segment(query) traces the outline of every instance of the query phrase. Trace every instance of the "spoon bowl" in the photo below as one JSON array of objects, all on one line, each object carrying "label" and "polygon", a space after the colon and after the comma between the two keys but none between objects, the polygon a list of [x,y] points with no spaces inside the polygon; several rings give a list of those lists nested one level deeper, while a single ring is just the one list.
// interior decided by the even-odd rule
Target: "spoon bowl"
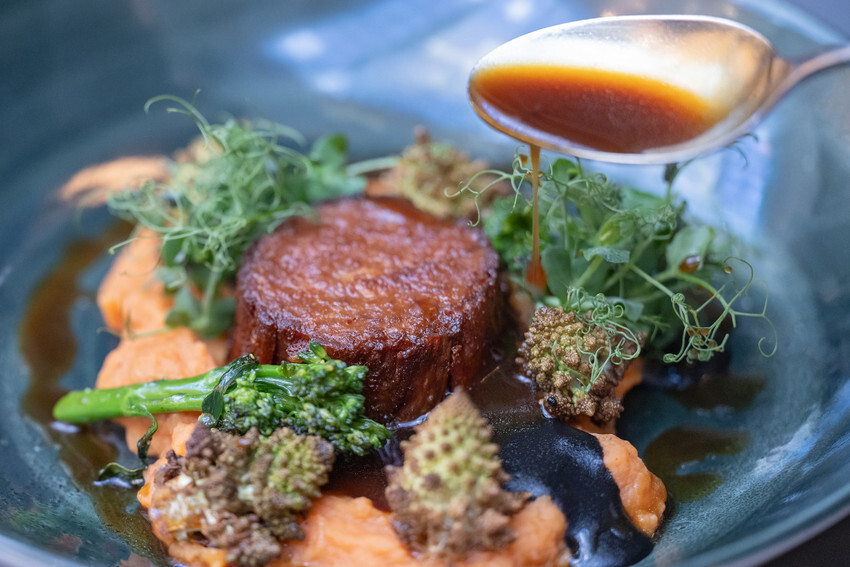
[{"label": "spoon bowl", "polygon": [[742,24],[721,18],[702,16],[624,16],[589,19],[541,29],[503,44],[484,56],[471,71],[469,86],[470,101],[478,114],[493,127],[521,141],[572,156],[610,162],[637,164],[660,164],[680,162],[728,145],[750,131],[796,83],[816,72],[850,61],[850,46],[834,47],[798,62],[782,58],[764,36]]}]

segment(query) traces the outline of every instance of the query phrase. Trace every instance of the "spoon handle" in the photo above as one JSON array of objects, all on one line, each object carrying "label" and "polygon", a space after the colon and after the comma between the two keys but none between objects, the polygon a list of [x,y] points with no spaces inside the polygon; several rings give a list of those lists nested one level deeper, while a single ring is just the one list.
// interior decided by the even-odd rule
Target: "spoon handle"
[{"label": "spoon handle", "polygon": [[836,66],[850,62],[850,45],[842,45],[840,46],[831,46],[827,47],[821,52],[815,55],[799,60],[793,62],[794,67],[792,71],[789,75],[789,79],[794,79],[792,84],[823,70]]},{"label": "spoon handle", "polygon": [[779,58],[774,61],[780,77],[770,97],[754,115],[762,117],[793,87],[805,79],[817,73],[842,64],[850,63],[850,45],[840,45],[838,46],[826,46],[818,53],[801,58],[785,60]]}]

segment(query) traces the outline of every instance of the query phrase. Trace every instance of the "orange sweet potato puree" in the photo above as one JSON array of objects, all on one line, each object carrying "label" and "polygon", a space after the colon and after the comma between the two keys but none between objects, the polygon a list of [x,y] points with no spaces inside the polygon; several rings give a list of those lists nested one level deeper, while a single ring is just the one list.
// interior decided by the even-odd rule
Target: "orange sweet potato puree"
[{"label": "orange sweet potato puree", "polygon": [[[285,543],[281,558],[271,563],[271,567],[305,566],[320,567],[384,565],[402,567],[438,567],[445,563],[413,557],[396,536],[391,525],[389,513],[376,509],[368,499],[334,495],[325,495],[315,502],[304,523],[305,541]],[[563,540],[567,521],[550,499],[543,497],[532,502],[513,519],[512,524],[517,533],[517,540],[501,552],[477,552],[455,565],[468,567],[551,566],[568,564]],[[665,509],[666,490],[662,482],[648,470],[631,443],[608,434],[598,434],[604,460],[620,490],[625,511],[639,529],[651,536],[658,526]],[[210,550],[198,544],[170,541],[168,534],[157,534],[168,546],[170,556],[188,565],[211,566],[224,565],[225,557],[219,550]],[[194,425],[186,423],[174,427],[172,442],[175,452],[183,454]],[[146,470],[146,483],[137,496],[145,508],[150,507],[153,474],[166,460],[162,458]]]},{"label": "orange sweet potato puree", "polygon": [[68,201],[75,201],[86,206],[96,206],[105,203],[109,193],[121,190],[125,188],[138,188],[149,180],[158,181],[166,181],[170,176],[167,157],[162,156],[128,156],[85,168],[74,175],[60,190],[59,194],[61,199]]},{"label": "orange sweet potato puree", "polygon": [[162,330],[165,326],[166,314],[173,305],[173,298],[165,293],[164,285],[154,274],[159,263],[160,240],[153,232],[139,229],[134,240],[122,248],[100,286],[97,295],[97,302],[107,327],[120,336],[133,335]]},{"label": "orange sweet potato puree", "polygon": [[[665,485],[659,478],[647,469],[634,446],[615,435],[615,424],[611,422],[604,425],[595,424],[588,416],[580,416],[571,421],[571,425],[596,436],[603,450],[603,460],[619,489],[624,510],[636,527],[648,536],[652,536],[658,528],[665,510],[667,494]],[[631,362],[624,375],[623,380],[616,386],[616,393],[621,398],[641,381],[643,360],[637,359]]]},{"label": "orange sweet potato puree", "polygon": [[[122,338],[118,346],[108,354],[97,377],[96,388],[108,388],[150,381],[165,377],[180,378],[195,376],[223,364],[226,352],[224,341],[204,341],[188,328],[166,329],[166,314],[173,304],[173,299],[165,293],[164,285],[154,276],[159,259],[160,240],[151,233],[142,231],[136,239],[122,249],[99,287],[97,301],[107,326]],[[196,411],[161,415],[158,419],[159,429],[152,439],[150,450],[151,455],[164,454],[171,446],[172,431],[180,424],[195,424],[199,415]],[[126,443],[133,450],[151,422],[148,418],[123,418],[115,420],[126,428]]]},{"label": "orange sweet potato puree", "polygon": [[[375,508],[368,498],[326,495],[316,502],[304,522],[305,538],[303,542],[292,542],[285,545],[281,558],[271,563],[270,567],[308,566],[315,567],[383,566],[394,567],[435,567],[447,565],[446,561],[428,560],[413,556],[396,536],[390,521],[390,514]],[[555,504],[546,496],[527,504],[510,522],[518,538],[505,549],[498,552],[474,552],[463,560],[452,564],[457,567],[511,567],[530,566],[551,567],[568,564],[564,539],[566,520]]]},{"label": "orange sweet potato puree", "polygon": [[648,470],[632,444],[612,434],[595,434],[603,450],[603,460],[619,489],[624,510],[636,527],[650,537],[654,534],[659,525],[666,507],[667,492],[663,483],[658,477]]}]

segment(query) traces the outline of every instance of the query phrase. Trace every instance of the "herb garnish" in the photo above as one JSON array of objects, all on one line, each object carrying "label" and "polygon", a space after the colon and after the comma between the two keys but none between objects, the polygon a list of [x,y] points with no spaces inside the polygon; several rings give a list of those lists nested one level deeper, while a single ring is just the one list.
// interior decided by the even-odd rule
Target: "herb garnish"
[{"label": "herb garnish", "polygon": [[[668,168],[666,195],[658,196],[614,183],[601,173],[584,172],[581,162],[560,158],[539,174],[541,261],[548,278],[548,288],[536,298],[539,305],[557,306],[592,317],[590,322],[618,333],[627,328],[631,333],[648,332],[654,343],[664,345],[674,340],[677,330],[682,334],[679,350],[664,355],[665,362],[707,360],[725,348],[726,338],[720,327],[726,321],[734,327],[739,317],[762,317],[776,334],[766,314],[767,298],[758,312],[740,310],[738,303],[754,283],[752,266],[744,260],[729,257],[714,227],[684,222],[685,204],[671,190],[678,168]],[[512,172],[487,172],[512,183],[516,195],[496,200],[483,220],[483,227],[517,284],[524,285],[523,275],[531,255],[532,204],[521,189],[532,174],[524,156],[516,154]],[[743,267],[746,276],[741,284],[732,275],[732,263]],[[759,340],[759,350],[768,357],[777,347],[767,348],[768,338]],[[461,190],[478,200],[483,192],[468,185]]]},{"label": "herb garnish", "polygon": [[192,117],[204,140],[195,144],[193,159],[174,162],[170,183],[148,182],[136,191],[130,189],[110,195],[107,204],[114,214],[155,232],[162,240],[162,266],[157,274],[175,296],[175,303],[166,320],[169,326],[187,326],[205,336],[217,336],[231,325],[235,308],[234,298],[222,294],[223,284],[233,283],[242,254],[261,235],[271,231],[288,217],[311,214],[311,203],[362,191],[365,185],[364,178],[349,174],[346,165],[347,141],[341,136],[328,136],[318,139],[306,156],[285,143],[303,145],[301,134],[287,127],[266,121],[243,122],[230,119],[222,124],[210,124],[192,103],[176,96],[164,95],[150,99],[145,106],[146,112],[156,102],[167,101],[177,104],[167,110]]}]

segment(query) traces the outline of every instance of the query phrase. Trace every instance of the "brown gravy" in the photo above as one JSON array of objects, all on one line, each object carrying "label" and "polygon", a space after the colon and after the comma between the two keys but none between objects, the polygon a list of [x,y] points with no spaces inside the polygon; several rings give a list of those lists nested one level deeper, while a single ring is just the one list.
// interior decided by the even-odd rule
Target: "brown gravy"
[{"label": "brown gravy", "polygon": [[469,88],[471,99],[483,103],[539,131],[603,151],[622,153],[637,153],[686,141],[702,134],[723,118],[727,112],[690,91],[659,81],[621,72],[541,64],[518,64],[492,67],[478,71],[470,79]]}]

